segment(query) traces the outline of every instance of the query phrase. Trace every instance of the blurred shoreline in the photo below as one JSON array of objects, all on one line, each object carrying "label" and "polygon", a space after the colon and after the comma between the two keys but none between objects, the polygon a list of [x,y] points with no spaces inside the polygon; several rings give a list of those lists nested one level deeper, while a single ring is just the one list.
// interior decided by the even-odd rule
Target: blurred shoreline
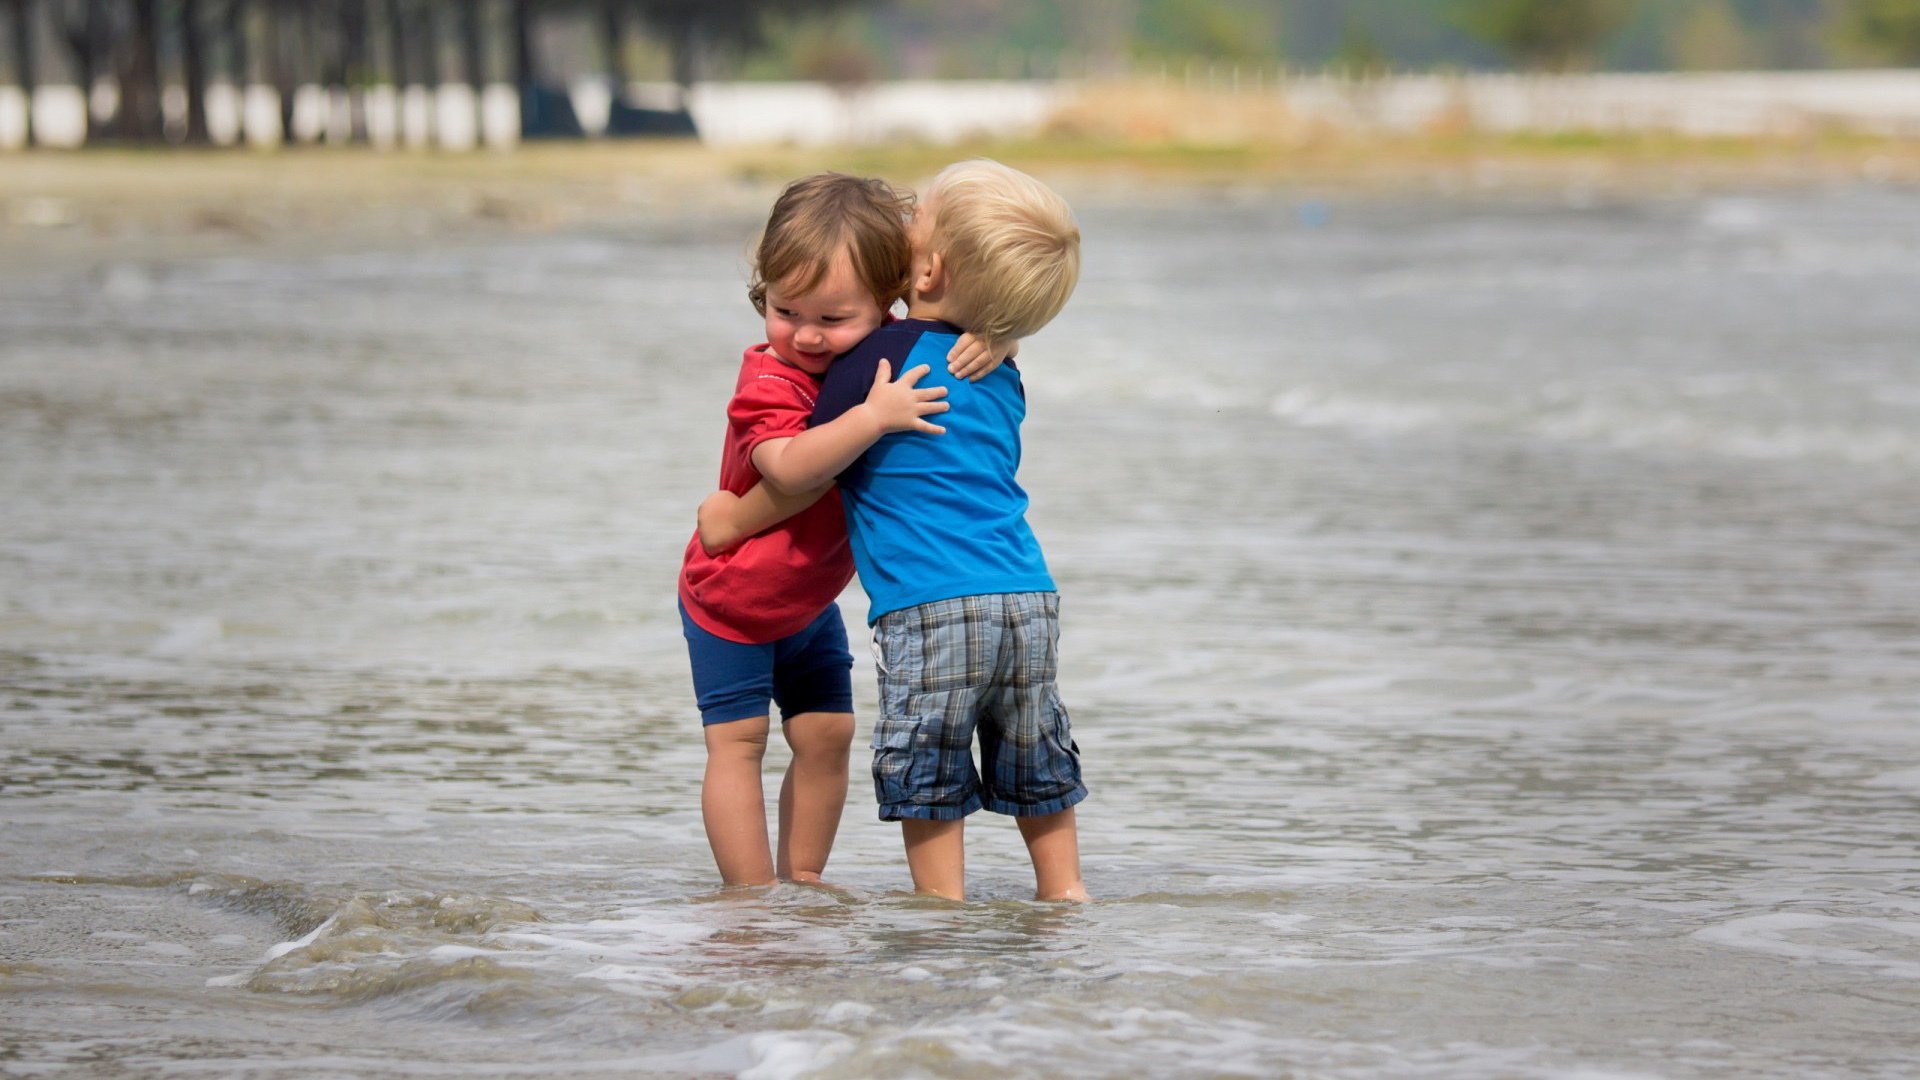
[{"label": "blurred shoreline", "polygon": [[1582,201],[1868,184],[1920,188],[1920,140],[1823,132],[1787,137],[1701,137],[1643,134],[1496,135],[1472,131],[1387,135],[1316,130],[1283,140],[1208,143],[1111,139],[1074,134],[950,145],[713,147],[690,141],[654,140],[526,144],[510,153],[383,152],[359,147],[295,149],[271,152],[110,149],[25,152],[0,158],[0,275],[26,275],[107,261],[203,257],[244,253],[383,249],[605,227],[616,228],[714,218],[752,220],[786,179],[824,169],[870,174],[915,186],[950,161],[985,154],[1041,175],[1078,201],[1156,202],[1233,191],[1302,198],[1413,197]]}]

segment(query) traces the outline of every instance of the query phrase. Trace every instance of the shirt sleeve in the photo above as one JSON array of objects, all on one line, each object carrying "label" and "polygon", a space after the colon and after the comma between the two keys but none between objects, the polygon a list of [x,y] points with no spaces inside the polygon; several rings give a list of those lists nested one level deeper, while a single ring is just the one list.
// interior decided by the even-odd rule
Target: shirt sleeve
[{"label": "shirt sleeve", "polygon": [[729,423],[739,435],[734,445],[750,462],[753,449],[769,439],[797,436],[806,430],[816,399],[812,380],[803,375],[788,375],[766,372],[747,380],[728,405]]}]

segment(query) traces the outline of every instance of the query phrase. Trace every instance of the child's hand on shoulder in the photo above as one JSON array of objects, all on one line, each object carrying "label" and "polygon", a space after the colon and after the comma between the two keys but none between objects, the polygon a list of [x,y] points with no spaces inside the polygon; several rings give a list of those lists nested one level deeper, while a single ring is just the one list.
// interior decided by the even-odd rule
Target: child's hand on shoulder
[{"label": "child's hand on shoulder", "polygon": [[925,419],[929,415],[949,411],[950,405],[941,399],[949,393],[945,387],[916,387],[917,382],[930,372],[930,366],[923,364],[904,372],[898,380],[891,379],[891,362],[882,358],[876,368],[874,381],[864,404],[872,413],[884,433],[915,431],[933,434],[944,434],[946,429]]},{"label": "child's hand on shoulder", "polygon": [[978,337],[969,332],[962,335],[947,354],[949,372],[957,378],[976,381],[998,368],[1004,361],[1017,355],[1019,340],[1002,343]]}]

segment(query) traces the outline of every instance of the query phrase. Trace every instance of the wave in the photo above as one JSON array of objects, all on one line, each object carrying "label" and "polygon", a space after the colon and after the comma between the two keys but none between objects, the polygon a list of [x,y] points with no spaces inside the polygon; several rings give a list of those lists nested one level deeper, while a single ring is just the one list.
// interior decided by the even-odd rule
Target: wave
[{"label": "wave", "polygon": [[1693,937],[1702,942],[1772,955],[1801,964],[1825,964],[1872,971],[1893,978],[1920,979],[1920,922],[1875,918],[1846,918],[1804,913],[1780,912],[1742,918],[1694,932]]},{"label": "wave", "polygon": [[1534,438],[1559,443],[1597,444],[1623,450],[1684,451],[1722,457],[1757,460],[1827,460],[1866,465],[1920,466],[1920,427],[1867,422],[1849,423],[1787,419],[1736,421],[1678,407],[1649,407],[1590,399],[1557,402],[1408,400],[1297,386],[1270,398],[1265,409],[1274,418],[1298,427],[1332,429],[1374,436],[1447,430]]}]

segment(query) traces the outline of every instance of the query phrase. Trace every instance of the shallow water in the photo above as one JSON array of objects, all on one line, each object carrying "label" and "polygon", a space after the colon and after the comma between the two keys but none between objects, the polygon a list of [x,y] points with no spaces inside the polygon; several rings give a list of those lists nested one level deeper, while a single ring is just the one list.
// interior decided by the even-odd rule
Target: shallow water
[{"label": "shallow water", "polygon": [[755,323],[740,290],[744,217],[410,251],[127,264],[0,282],[0,1074],[267,1076],[1110,1076],[1515,1077],[1912,1076],[1920,1062],[1920,670],[1920,197],[1864,188],[1826,193],[1585,203],[1368,202],[1305,206],[1273,193],[1136,201],[1082,197],[1088,273],[1069,311],[1023,354],[1032,406],[1025,478],[1065,601],[1064,684],[1094,794],[1080,814],[1091,907],[1039,906],[1012,827],[975,818],[966,906],[911,899],[894,829],[876,823],[861,756],[831,875],[841,888],[718,892],[696,809],[701,752],[670,587],[694,504],[714,478],[724,396]]}]

